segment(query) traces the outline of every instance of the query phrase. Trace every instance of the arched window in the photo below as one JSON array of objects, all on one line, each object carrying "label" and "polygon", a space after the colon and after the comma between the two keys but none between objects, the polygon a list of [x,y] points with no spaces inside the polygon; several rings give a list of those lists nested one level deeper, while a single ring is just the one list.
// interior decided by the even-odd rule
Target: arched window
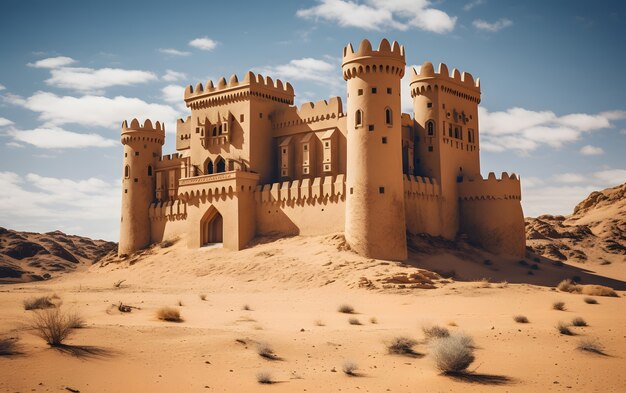
[{"label": "arched window", "polygon": [[226,164],[224,159],[220,157],[219,156],[216,160],[217,173],[221,173],[226,171]]},{"label": "arched window", "polygon": [[386,108],[385,111],[385,121],[387,125],[392,125],[392,112],[390,108]]},{"label": "arched window", "polygon": [[207,168],[207,174],[212,174],[214,171],[214,166],[213,162],[209,159],[208,161]]},{"label": "arched window", "polygon": [[434,136],[435,132],[435,125],[433,121],[428,121],[427,124],[427,135],[430,136]]},{"label": "arched window", "polygon": [[218,134],[221,135],[222,135],[223,127],[220,123],[219,128]]},{"label": "arched window", "polygon": [[152,176],[153,172],[152,166],[149,165],[148,168],[148,176]]},{"label": "arched window", "polygon": [[362,112],[361,110],[357,110],[355,116],[355,128],[360,127],[362,126],[363,122],[362,116]]},{"label": "arched window", "polygon": [[215,125],[212,130],[212,136],[216,136],[217,134],[217,128]]},{"label": "arched window", "polygon": [[126,165],[125,168],[124,174],[125,178],[130,178],[130,169],[129,165]]}]

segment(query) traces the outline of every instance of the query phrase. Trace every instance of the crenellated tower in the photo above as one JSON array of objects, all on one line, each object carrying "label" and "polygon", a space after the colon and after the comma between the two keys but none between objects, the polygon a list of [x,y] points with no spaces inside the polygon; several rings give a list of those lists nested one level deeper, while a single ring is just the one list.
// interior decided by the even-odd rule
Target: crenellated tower
[{"label": "crenellated tower", "polygon": [[355,53],[351,44],[344,48],[342,66],[343,76],[347,83],[347,154],[345,236],[348,243],[359,254],[375,258],[395,260],[404,260],[407,256],[404,197],[402,166],[401,103],[401,80],[405,71],[405,57],[404,48],[394,41],[392,45],[384,38],[376,51],[368,40],[363,40]]},{"label": "crenellated tower", "polygon": [[165,137],[165,127],[158,121],[153,125],[151,121],[147,119],[142,126],[137,119],[133,119],[129,125],[125,120],[122,124],[121,141],[124,147],[121,220],[120,231],[120,239],[118,249],[118,255],[128,254],[143,248],[151,243],[151,232],[149,214],[149,206],[155,199],[155,166],[161,155]]}]

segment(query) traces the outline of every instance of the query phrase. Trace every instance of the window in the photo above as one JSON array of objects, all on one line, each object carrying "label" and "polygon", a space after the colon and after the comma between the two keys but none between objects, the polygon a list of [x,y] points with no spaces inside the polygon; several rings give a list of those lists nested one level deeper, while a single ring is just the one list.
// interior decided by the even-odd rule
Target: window
[{"label": "window", "polygon": [[427,124],[427,132],[428,136],[433,136],[435,132],[435,126],[433,121],[428,121]]},{"label": "window", "polygon": [[308,144],[304,144],[303,146],[303,150],[306,151],[308,151]]},{"label": "window", "polygon": [[387,144],[387,137],[382,137],[382,144]]},{"label": "window", "polygon": [[371,90],[372,94],[376,94],[377,92],[377,88],[375,87],[374,86]]},{"label": "window", "polygon": [[223,128],[221,124],[218,129],[218,134],[221,135],[223,131]]},{"label": "window", "polygon": [[220,157],[219,160],[216,165],[217,167],[217,173],[222,173],[226,171],[226,164],[224,159]]},{"label": "window", "polygon": [[125,178],[129,178],[130,176],[130,169],[129,165],[126,165],[125,168]]},{"label": "window", "polygon": [[361,110],[357,110],[355,114],[355,128],[358,127],[362,126],[362,112]]},{"label": "window", "polygon": [[152,175],[153,169],[152,171],[152,166],[149,165],[148,168],[148,176],[152,176]]},{"label": "window", "polygon": [[368,124],[368,131],[374,131],[374,125],[370,124],[369,126]]},{"label": "window", "polygon": [[138,182],[138,178],[134,178],[134,182]]},{"label": "window", "polygon": [[124,157],[127,157],[127,153],[124,153]]},{"label": "window", "polygon": [[427,108],[432,108],[432,103],[430,102],[428,103],[427,104]]},{"label": "window", "polygon": [[358,94],[359,96],[363,95],[363,89],[358,89]]},{"label": "window", "polygon": [[329,147],[330,145],[331,144],[327,141],[325,141],[325,147]]},{"label": "window", "polygon": [[392,112],[390,108],[386,108],[385,111],[385,123],[388,125],[392,125]]},{"label": "window", "polygon": [[212,130],[212,136],[217,136],[217,128],[215,125]]},{"label": "window", "polygon": [[244,121],[244,114],[240,114],[240,122],[243,123]]},{"label": "window", "polygon": [[287,153],[287,149],[285,148],[283,148],[282,151],[283,154],[286,154]]},{"label": "window", "polygon": [[429,146],[428,149],[429,152],[433,152],[433,146]]},{"label": "window", "polygon": [[139,156],[139,152],[135,152],[135,156]]},{"label": "window", "polygon": [[210,160],[209,159],[207,166],[207,174],[213,174],[214,170],[214,165],[212,161]]},{"label": "window", "polygon": [[259,113],[259,118],[263,118],[263,114],[261,113]]},{"label": "window", "polygon": [[350,193],[352,196],[353,192],[353,187],[351,187],[350,189]]},{"label": "window", "polygon": [[124,193],[127,193],[128,190],[126,189],[125,188]]},{"label": "window", "polygon": [[392,88],[387,88],[387,94],[392,94]]},{"label": "window", "polygon": [[379,187],[379,192],[380,194],[384,194],[385,190],[385,188],[383,187]]}]

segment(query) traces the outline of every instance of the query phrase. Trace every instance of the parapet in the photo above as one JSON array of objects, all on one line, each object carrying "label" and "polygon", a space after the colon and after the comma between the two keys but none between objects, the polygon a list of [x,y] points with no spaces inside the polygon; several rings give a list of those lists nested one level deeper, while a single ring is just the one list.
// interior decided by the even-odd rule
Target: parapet
[{"label": "parapet", "polygon": [[328,100],[321,100],[315,103],[311,102],[303,103],[299,109],[296,107],[289,107],[273,115],[273,122],[274,128],[279,128],[295,126],[302,124],[306,124],[320,121],[339,118],[344,116],[342,102],[340,97],[333,97]]},{"label": "parapet", "polygon": [[426,197],[437,198],[441,197],[441,188],[436,180],[428,177],[405,175],[404,176],[404,192],[407,198],[422,198]]},{"label": "parapet", "polygon": [[464,179],[458,183],[459,191],[459,199],[464,200],[485,200],[506,199],[521,200],[521,193],[520,180],[517,175],[513,173],[510,175],[504,171],[501,175],[501,179],[497,179],[494,173],[490,172],[486,180],[481,176],[476,179]]},{"label": "parapet", "polygon": [[293,203],[302,204],[306,202],[315,202],[328,197],[340,197],[345,196],[345,175],[341,174],[336,176],[317,177],[312,179],[307,178],[303,179],[270,184],[258,185],[255,191],[255,198],[256,202],[261,204],[270,203]]},{"label": "parapet", "polygon": [[122,123],[122,133],[129,130],[144,131],[160,131],[165,132],[165,125],[157,121],[154,125],[150,119],[146,119],[143,124],[140,124],[139,120],[135,118],[130,121],[130,127],[125,119]]},{"label": "parapet", "polygon": [[424,62],[418,71],[412,66],[411,79],[410,83],[412,96],[415,96],[419,91],[413,91],[420,87],[413,85],[419,82],[428,82],[432,83],[443,82],[449,82],[464,87],[473,92],[480,94],[480,79],[476,77],[476,81],[471,74],[467,72],[460,73],[455,67],[450,75],[447,65],[443,63],[439,64],[437,72],[435,72],[432,62]]},{"label": "parapet", "polygon": [[344,47],[342,65],[344,80],[348,80],[359,73],[364,72],[382,72],[396,74],[403,77],[405,69],[405,54],[404,47],[400,45],[395,41],[391,45],[387,39],[382,39],[377,50],[373,50],[372,46],[369,40],[365,39],[361,41],[356,53],[351,43]]},{"label": "parapet", "polygon": [[121,125],[121,140],[123,145],[130,141],[138,140],[163,144],[165,137],[165,125],[157,121],[154,125],[150,119],[146,119],[142,125],[135,117],[130,123],[130,127],[126,120],[123,121]]},{"label": "parapet", "polygon": [[269,99],[286,104],[292,105],[294,98],[294,90],[292,86],[289,82],[284,83],[280,80],[273,81],[271,77],[265,77],[260,74],[255,74],[250,71],[245,74],[243,81],[239,81],[238,75],[232,74],[228,81],[223,77],[218,80],[216,86],[211,79],[203,87],[202,83],[198,83],[195,88],[190,85],[185,89],[184,96],[184,100],[189,107],[191,102],[200,99],[222,98],[239,99],[251,95]]}]

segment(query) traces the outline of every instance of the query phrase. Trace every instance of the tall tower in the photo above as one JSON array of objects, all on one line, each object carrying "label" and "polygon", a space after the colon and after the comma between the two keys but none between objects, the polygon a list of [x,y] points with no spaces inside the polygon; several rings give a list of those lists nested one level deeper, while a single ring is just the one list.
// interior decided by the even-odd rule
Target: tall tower
[{"label": "tall tower", "polygon": [[119,255],[128,254],[143,248],[151,243],[151,231],[149,215],[149,207],[155,198],[155,166],[160,157],[165,138],[165,129],[158,121],[154,126],[151,121],[147,119],[142,126],[137,119],[133,119],[129,127],[126,121],[122,122],[121,142],[124,146],[122,193],[122,201],[120,235],[118,250]]},{"label": "tall tower", "polygon": [[374,258],[396,260],[404,260],[407,256],[405,214],[402,166],[401,104],[401,80],[405,71],[405,59],[404,48],[394,41],[392,45],[384,38],[375,51],[368,40],[363,40],[355,53],[351,44],[344,48],[342,68],[344,78],[347,82],[347,159],[345,234],[348,244],[359,254]]}]

